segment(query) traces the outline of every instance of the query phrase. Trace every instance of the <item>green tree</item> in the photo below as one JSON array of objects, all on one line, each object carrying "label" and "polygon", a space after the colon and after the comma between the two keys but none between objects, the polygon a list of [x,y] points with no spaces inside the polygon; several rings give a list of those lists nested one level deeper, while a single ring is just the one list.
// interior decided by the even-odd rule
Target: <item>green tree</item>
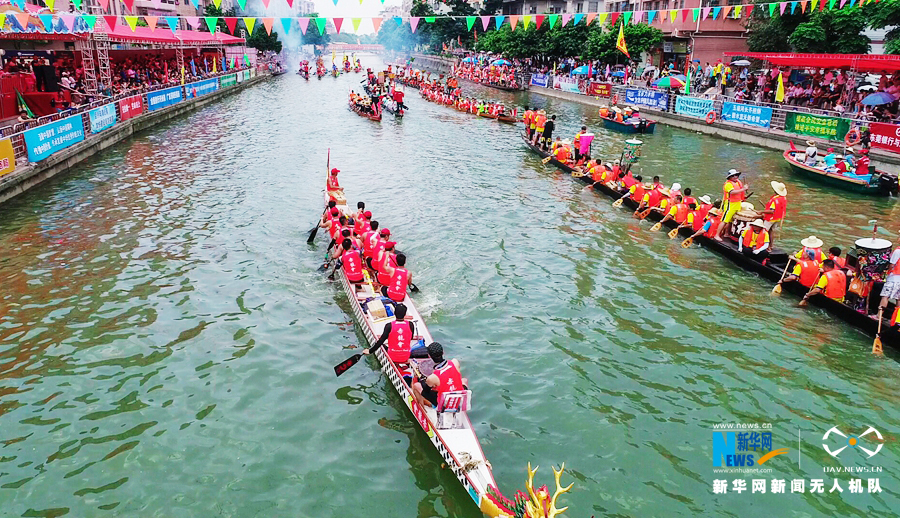
[{"label": "green tree", "polygon": [[861,32],[866,28],[867,23],[863,9],[852,9],[817,11],[813,12],[808,21],[799,24],[789,38],[789,42],[794,52],[807,53],[822,53],[865,54],[869,52],[870,44],[870,39]]},{"label": "green tree", "polygon": [[791,14],[790,5],[786,9],[784,15],[776,14],[770,17],[768,13],[768,6],[757,0],[757,6],[749,18],[745,26],[750,33],[747,40],[748,49],[752,52],[791,52],[789,38],[797,27],[807,19],[807,15],[800,13],[800,8],[796,10],[795,14]]},{"label": "green tree", "polygon": [[888,27],[893,27],[887,33],[885,37],[885,52],[889,54],[900,54],[900,0],[882,0],[877,3],[869,3],[864,6],[862,10],[870,26],[875,29],[884,29]]},{"label": "green tree", "polygon": [[[583,56],[589,59],[596,59],[606,63],[623,63],[628,59],[616,47],[616,43],[619,27],[623,22],[621,18],[607,30],[602,30],[598,27],[590,33],[584,51]],[[624,35],[628,50],[633,60],[639,60],[641,54],[648,51],[654,46],[663,42],[663,32],[656,28],[643,24],[630,24],[624,26]]]},{"label": "green tree", "polygon": [[261,51],[272,51],[278,53],[280,53],[282,49],[282,43],[278,38],[278,33],[273,31],[270,36],[263,27],[256,26],[254,32],[247,39],[247,46],[254,48]]},{"label": "green tree", "polygon": [[[320,34],[318,27],[314,18],[318,18],[318,13],[309,13],[306,17],[311,18],[308,24],[306,33],[302,37],[303,44],[322,46],[326,45],[331,41],[330,36],[325,30]],[[299,30],[299,27],[293,27],[292,25],[291,31]],[[297,25],[300,23],[295,20],[291,23]]]}]

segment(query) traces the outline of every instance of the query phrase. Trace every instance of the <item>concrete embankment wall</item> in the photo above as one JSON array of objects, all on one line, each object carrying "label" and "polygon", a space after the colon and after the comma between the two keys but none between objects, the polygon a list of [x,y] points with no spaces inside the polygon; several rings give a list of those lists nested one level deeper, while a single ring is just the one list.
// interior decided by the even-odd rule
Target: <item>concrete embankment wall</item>
[{"label": "concrete embankment wall", "polygon": [[5,202],[48,179],[68,170],[88,158],[112,146],[136,133],[200,108],[249,87],[272,78],[267,73],[246,80],[233,86],[218,90],[204,96],[182,102],[120,122],[114,126],[98,134],[86,137],[84,141],[56,153],[42,161],[24,166],[5,176],[0,184],[0,203]]},{"label": "concrete embankment wall", "polygon": [[[805,141],[808,137],[786,133],[782,131],[757,129],[749,126],[718,121],[710,125],[701,119],[642,107],[642,113],[662,124],[738,142],[768,148],[782,152],[789,148],[791,140],[799,147],[805,147]],[[529,92],[597,107],[610,104],[609,99],[600,98],[531,85],[527,88]],[[873,148],[870,153],[871,162],[878,169],[900,175],[900,155]],[[448,73],[452,62],[445,58],[416,54],[413,64],[443,73]],[[844,143],[819,143],[820,151],[829,146],[842,149]]]}]

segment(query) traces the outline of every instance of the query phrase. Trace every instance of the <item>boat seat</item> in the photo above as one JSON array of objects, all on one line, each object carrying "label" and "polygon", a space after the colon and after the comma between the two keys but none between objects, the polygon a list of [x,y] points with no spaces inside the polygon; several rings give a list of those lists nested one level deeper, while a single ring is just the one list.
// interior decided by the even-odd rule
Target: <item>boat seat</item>
[{"label": "boat seat", "polygon": [[469,411],[471,407],[471,390],[464,390],[462,391],[447,392],[439,395],[438,404],[436,411],[437,415],[437,425],[438,429],[449,429],[462,428],[463,424],[459,421],[458,417],[459,413]]}]

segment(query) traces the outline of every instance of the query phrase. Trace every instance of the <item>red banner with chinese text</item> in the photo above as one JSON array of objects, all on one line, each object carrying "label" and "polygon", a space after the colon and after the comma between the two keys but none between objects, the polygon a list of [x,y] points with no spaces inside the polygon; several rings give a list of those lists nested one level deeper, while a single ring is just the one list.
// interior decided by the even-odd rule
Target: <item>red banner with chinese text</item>
[{"label": "red banner with chinese text", "polygon": [[887,124],[883,123],[870,123],[869,126],[871,134],[871,147],[883,149],[900,154],[900,125]]},{"label": "red banner with chinese text", "polygon": [[603,83],[591,82],[590,84],[589,95],[594,96],[607,97],[611,97],[611,84],[607,83]]},{"label": "red banner with chinese text", "polygon": [[142,99],[141,96],[132,96],[119,101],[119,105],[121,117],[119,118],[123,121],[140,115],[143,111]]}]

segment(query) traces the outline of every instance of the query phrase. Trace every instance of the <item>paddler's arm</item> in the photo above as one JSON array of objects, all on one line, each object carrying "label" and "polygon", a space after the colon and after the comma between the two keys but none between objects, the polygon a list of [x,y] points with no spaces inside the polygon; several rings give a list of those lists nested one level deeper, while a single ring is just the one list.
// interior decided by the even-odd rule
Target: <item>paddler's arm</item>
[{"label": "paddler's arm", "polygon": [[392,328],[391,323],[386,323],[383,329],[383,332],[379,339],[369,348],[364,349],[362,352],[365,356],[376,352],[386,341],[390,333]]},{"label": "paddler's arm", "polygon": [[708,232],[712,225],[712,221],[708,219],[707,219],[699,230],[690,236],[690,238],[694,238],[699,236],[707,232]]},{"label": "paddler's arm", "polygon": [[822,294],[826,288],[828,280],[825,275],[821,275],[819,280],[815,287],[805,295],[804,294],[803,300],[807,300],[811,297],[815,295]]}]

